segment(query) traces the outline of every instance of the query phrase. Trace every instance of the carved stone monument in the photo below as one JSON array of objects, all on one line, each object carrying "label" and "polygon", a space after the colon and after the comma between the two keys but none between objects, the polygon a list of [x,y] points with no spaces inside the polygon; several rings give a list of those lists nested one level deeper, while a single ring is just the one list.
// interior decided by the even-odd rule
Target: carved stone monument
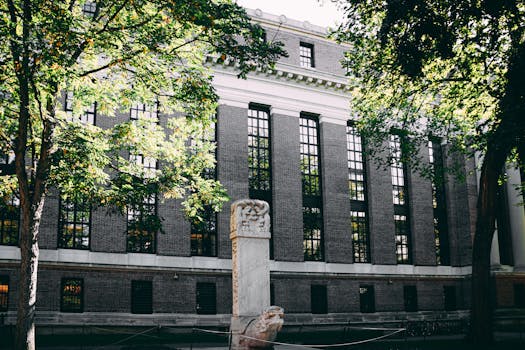
[{"label": "carved stone monument", "polygon": [[232,240],[232,281],[233,299],[231,328],[232,334],[232,348],[237,349],[264,348],[272,347],[270,343],[264,342],[274,340],[283,323],[283,309],[275,306],[270,307],[269,241],[270,237],[270,227],[269,206],[265,201],[245,199],[234,202],[231,207],[230,239]]}]

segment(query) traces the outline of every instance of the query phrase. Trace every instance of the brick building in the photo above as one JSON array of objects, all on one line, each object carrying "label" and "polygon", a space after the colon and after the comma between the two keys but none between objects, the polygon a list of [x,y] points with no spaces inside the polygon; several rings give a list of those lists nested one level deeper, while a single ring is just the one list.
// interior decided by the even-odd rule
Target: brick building
[{"label": "brick building", "polygon": [[[267,200],[271,204],[272,230],[270,271],[272,303],[285,307],[286,324],[334,322],[386,321],[464,315],[461,311],[470,308],[471,237],[475,222],[476,181],[471,160],[463,162],[467,182],[457,182],[450,176],[444,185],[434,184],[409,169],[399,159],[388,169],[377,166],[363,154],[361,138],[354,128],[348,102],[350,95],[341,61],[345,47],[325,39],[326,30],[309,24],[263,13],[258,9],[250,14],[267,29],[267,38],[282,41],[290,56],[280,60],[273,71],[255,72],[245,80],[237,80],[234,63],[216,66],[214,85],[220,97],[216,126],[217,160],[216,176],[227,189],[232,201],[249,197]],[[231,245],[229,237],[229,202],[218,215],[209,213],[206,225],[193,225],[184,218],[179,200],[151,201],[152,208],[163,218],[164,233],[158,233],[142,241],[133,236],[134,211],[128,212],[128,216],[108,215],[104,208],[95,210],[60,202],[56,192],[48,196],[41,225],[37,315],[37,325],[75,324],[80,325],[229,325],[231,310]],[[2,212],[0,256],[0,312],[7,315],[5,322],[15,323],[18,280],[16,270],[19,259],[16,214]],[[144,106],[138,106],[113,118],[97,115],[95,108],[86,114],[86,120],[102,127],[142,116],[164,118]],[[435,140],[421,150],[430,163],[448,162],[439,141]],[[402,140],[393,134],[383,149],[397,158]],[[147,159],[140,159],[144,166],[156,166]]]}]

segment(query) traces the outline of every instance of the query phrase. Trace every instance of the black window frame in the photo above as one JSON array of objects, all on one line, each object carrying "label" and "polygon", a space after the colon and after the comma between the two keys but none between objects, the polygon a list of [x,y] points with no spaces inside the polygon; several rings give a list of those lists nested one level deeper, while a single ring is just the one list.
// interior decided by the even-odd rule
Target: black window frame
[{"label": "black window frame", "polygon": [[153,285],[152,281],[148,280],[131,280],[131,314],[153,314]]},{"label": "black window frame", "polygon": [[518,308],[525,308],[525,284],[523,283],[514,283],[513,285],[514,299],[514,306]]},{"label": "black window frame", "polygon": [[7,275],[0,275],[0,312],[7,312],[9,307],[9,276]]},{"label": "black window frame", "polygon": [[305,112],[301,112],[300,117],[300,158],[301,170],[303,209],[303,249],[305,261],[324,261],[324,231],[322,189],[322,176],[321,153],[319,116],[315,114]]},{"label": "black window frame", "polygon": [[[145,216],[146,220],[150,216],[157,216],[158,212],[158,203],[156,194],[152,194],[149,196],[144,198],[140,205],[132,205],[127,208],[126,247],[126,251],[129,253],[143,253],[156,254],[157,236],[158,232],[142,229],[141,226]],[[142,164],[145,170],[146,171],[158,169],[158,162],[155,158],[145,157],[141,154],[137,154],[135,155],[130,155],[130,161],[133,156],[138,164]],[[146,158],[148,159],[148,165],[143,165]],[[155,165],[151,166],[151,160],[155,160]],[[141,157],[141,162],[138,162],[139,157]]]},{"label": "black window frame", "polygon": [[353,259],[354,263],[371,263],[370,242],[370,236],[368,214],[368,200],[367,181],[366,162],[364,154],[364,143],[362,138],[357,129],[353,120],[348,120],[346,128],[347,156],[348,179],[350,208],[350,231],[352,243]]},{"label": "black window frame", "polygon": [[403,160],[403,144],[406,138],[399,132],[394,132],[390,134],[389,145],[391,161],[390,168],[391,173],[392,195],[394,210],[394,224],[395,230],[394,234],[396,250],[395,251],[397,264],[412,264],[413,255],[412,252],[412,239],[410,213],[408,175],[408,168]]},{"label": "black window frame", "polygon": [[210,282],[196,282],[196,313],[203,315],[212,315],[217,314],[217,292],[216,283]]},{"label": "black window frame", "polygon": [[[60,311],[68,313],[84,313],[84,279],[82,278],[69,277],[65,277],[61,279],[60,304]],[[68,281],[74,281],[79,283],[80,287],[80,292],[76,293],[67,291],[67,295],[65,288]],[[76,297],[80,300],[77,308],[71,307],[68,302],[67,304],[65,298],[68,297]]]},{"label": "black window frame", "polygon": [[[59,198],[59,219],[58,226],[57,247],[64,249],[74,249],[89,250],[91,243],[92,211],[91,205],[84,203],[79,203]],[[88,226],[88,233],[87,235],[88,241],[87,245],[77,244],[76,226]],[[66,226],[69,225],[73,225],[73,233],[70,239],[72,243],[70,247],[65,240],[68,235],[65,234]],[[85,212],[88,211],[88,219],[87,223],[78,219],[80,212]],[[80,206],[87,206],[88,210],[79,210]],[[73,220],[68,220],[69,216],[72,211]],[[69,205],[73,206],[72,210],[65,208]],[[86,236],[81,235],[81,238]]]},{"label": "black window frame", "polygon": [[192,219],[190,223],[190,252],[192,256],[207,256],[212,257],[217,256],[217,226],[218,222],[216,213],[211,206],[205,206],[200,212],[200,220],[196,219]]},{"label": "black window frame", "polygon": [[13,194],[7,203],[2,200],[2,203],[0,203],[0,245],[13,246],[18,246],[19,242],[20,228],[20,205],[18,197],[14,194]]},{"label": "black window frame", "polygon": [[[143,103],[134,103],[130,108],[129,115],[130,121],[136,121],[140,120],[149,121],[158,124],[160,123],[160,118],[159,103],[158,101],[151,105]],[[150,116],[145,116],[146,112],[150,114]]]},{"label": "black window frame", "polygon": [[315,68],[315,63],[314,44],[309,43],[301,41],[300,43],[299,52],[299,56],[300,66],[303,68]]},{"label": "black window frame", "polygon": [[86,16],[88,17],[92,17],[92,18],[97,16],[99,11],[99,7],[96,1],[86,1],[83,5],[82,9],[82,13]]},{"label": "black window frame", "polygon": [[327,290],[327,286],[322,284],[312,284],[310,289],[311,299],[310,297],[311,305],[311,314],[328,314],[328,303]]},{"label": "black window frame", "polygon": [[428,143],[429,159],[430,169],[432,173],[432,179],[431,183],[434,227],[434,235],[436,258],[436,264],[446,266],[450,265],[450,252],[447,211],[445,181],[445,167],[443,155],[443,150],[441,144],[441,139],[430,135]]},{"label": "black window frame", "polygon": [[[217,256],[218,252],[218,218],[217,214],[210,205],[206,205],[199,211],[198,216],[200,219],[194,218],[190,220],[190,254],[193,256]],[[212,132],[202,137],[202,141],[217,143],[217,117],[215,120],[210,123],[210,128],[213,129]],[[210,180],[216,180],[217,176],[216,167],[212,168],[206,168],[203,173],[203,178]],[[214,149],[214,157],[217,162],[217,148]]]},{"label": "black window frame", "polygon": [[[271,127],[272,123],[272,119],[270,111],[270,106],[257,103],[250,103],[248,109],[247,121],[248,135],[248,182],[249,198],[266,201],[269,205],[270,213],[272,213],[273,203],[272,189],[273,184],[272,157],[272,132]],[[269,249],[270,259],[273,259],[273,215],[270,215],[270,236]],[[259,167],[260,163],[261,153],[267,153],[267,168]],[[267,147],[260,147],[261,143],[266,143]],[[267,184],[265,184],[264,176],[267,176]]]},{"label": "black window frame", "polygon": [[444,308],[447,311],[452,311],[457,310],[457,298],[456,287],[454,286],[443,286]]},{"label": "black window frame", "polygon": [[373,285],[360,285],[359,287],[360,313],[376,313],[375,300],[375,291]]},{"label": "black window frame", "polygon": [[406,312],[417,312],[418,310],[418,304],[417,287],[414,285],[405,285],[403,289],[404,308]]},{"label": "black window frame", "polygon": [[[80,115],[74,116],[73,103],[74,95],[72,91],[66,91],[64,101],[64,110],[68,117],[67,117],[69,121],[75,121],[87,125],[96,125],[97,115],[97,107],[98,105],[96,101],[86,110]],[[92,119],[92,121],[89,120]]]}]

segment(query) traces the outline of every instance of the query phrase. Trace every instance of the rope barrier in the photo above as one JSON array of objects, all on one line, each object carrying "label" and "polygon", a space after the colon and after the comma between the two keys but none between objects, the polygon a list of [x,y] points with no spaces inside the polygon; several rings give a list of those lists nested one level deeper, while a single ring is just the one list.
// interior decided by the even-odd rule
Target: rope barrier
[{"label": "rope barrier", "polygon": [[[258,341],[275,345],[293,346],[297,347],[306,348],[327,348],[334,347],[351,346],[375,341],[392,336],[398,333],[402,332],[406,330],[405,328],[397,328],[395,329],[387,329],[393,331],[391,333],[376,337],[368,339],[352,342],[333,344],[298,344],[279,342],[263,340],[245,335],[239,334],[240,337],[244,338]],[[194,328],[195,330],[200,331],[205,333],[222,334],[230,334],[230,332],[226,332],[207,330],[206,329]],[[358,329],[367,329],[365,326]],[[380,330],[386,330],[384,329],[377,329]]]},{"label": "rope barrier", "polygon": [[144,335],[144,334],[156,329],[158,329],[158,327],[156,325],[155,327],[148,329],[142,332],[140,332],[125,338],[111,344],[109,345],[116,345],[133,338],[138,336],[140,335]]}]

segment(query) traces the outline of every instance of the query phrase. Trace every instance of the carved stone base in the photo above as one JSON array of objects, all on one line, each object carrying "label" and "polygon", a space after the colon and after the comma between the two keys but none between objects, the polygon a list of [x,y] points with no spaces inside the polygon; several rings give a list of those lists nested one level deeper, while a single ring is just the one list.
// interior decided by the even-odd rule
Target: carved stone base
[{"label": "carved stone base", "polygon": [[263,311],[263,313],[257,317],[248,316],[232,317],[231,325],[230,327],[232,334],[232,349],[238,350],[259,349],[270,349],[274,347],[270,342],[274,341],[283,324],[283,320],[284,312],[283,308],[276,306],[272,306]]}]

